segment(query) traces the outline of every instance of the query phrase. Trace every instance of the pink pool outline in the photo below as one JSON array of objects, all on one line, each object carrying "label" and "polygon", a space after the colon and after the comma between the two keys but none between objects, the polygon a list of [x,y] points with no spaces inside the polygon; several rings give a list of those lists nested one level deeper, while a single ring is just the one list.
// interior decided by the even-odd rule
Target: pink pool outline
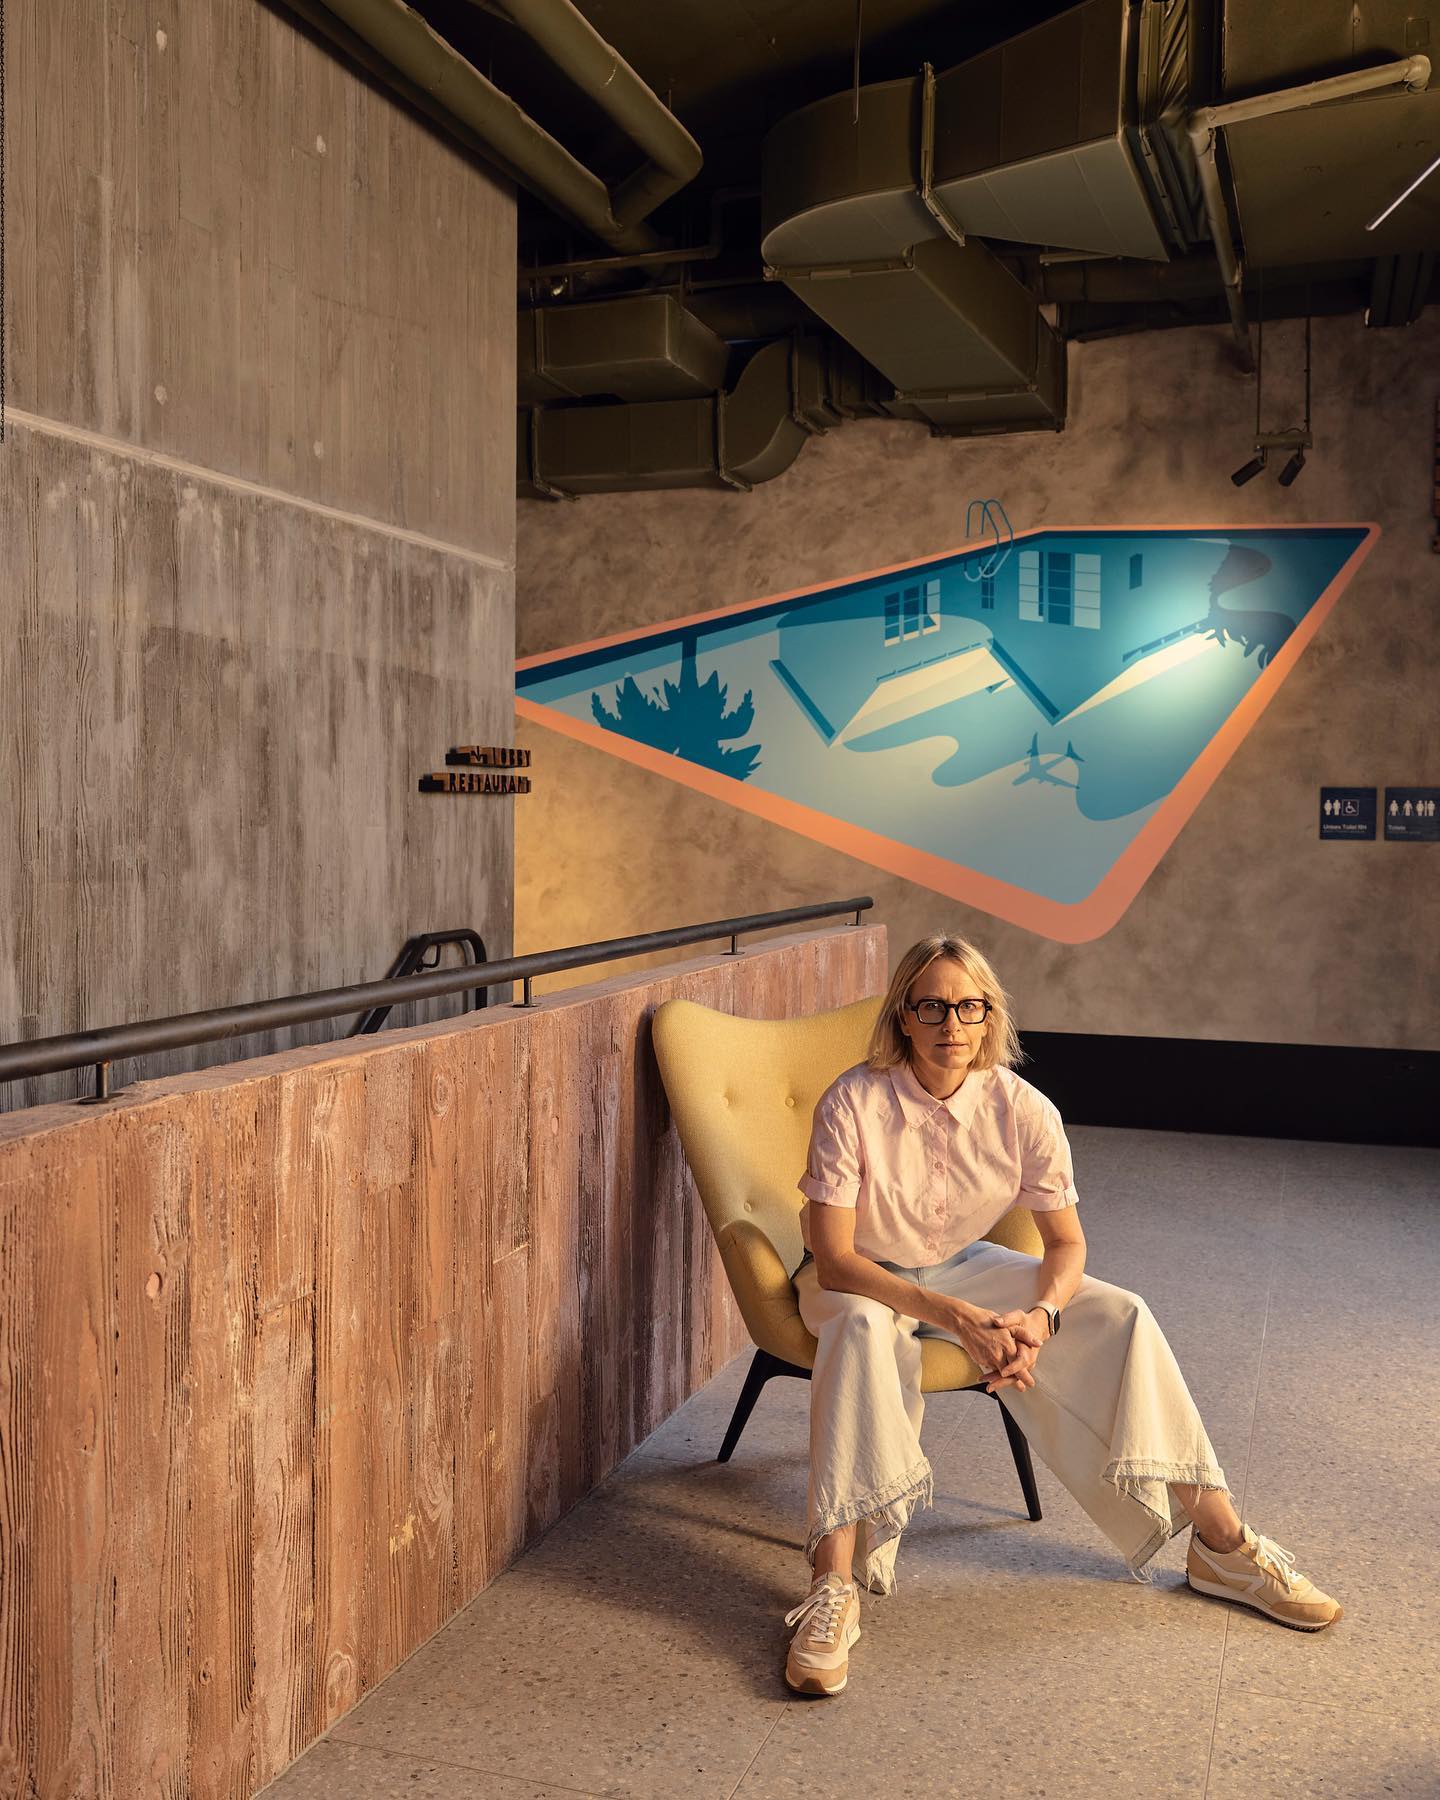
[{"label": "pink pool outline", "polygon": [[[1300,524],[1230,524],[1090,526],[1043,525],[1015,535],[1015,542],[1041,535],[1126,535],[1150,531],[1211,535],[1355,530],[1365,535],[1214,736],[1086,899],[1061,903],[675,757],[516,694],[516,716],[725,802],[894,875],[1058,942],[1077,943],[1097,939],[1116,924],[1292,670],[1381,534],[1374,522],[1311,523]],[[763,607],[885,577],[984,548],[983,540],[868,571],[673,619],[645,628],[578,643],[518,660],[516,674],[594,651],[637,644],[683,627],[737,617]]]}]

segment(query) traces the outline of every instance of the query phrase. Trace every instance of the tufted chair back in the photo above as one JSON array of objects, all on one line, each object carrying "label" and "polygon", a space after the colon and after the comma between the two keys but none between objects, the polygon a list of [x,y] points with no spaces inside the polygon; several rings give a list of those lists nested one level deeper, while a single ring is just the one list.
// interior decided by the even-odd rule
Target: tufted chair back
[{"label": "tufted chair back", "polygon": [[[652,1027],[655,1051],[676,1126],[747,1329],[759,1348],[802,1369],[813,1368],[816,1345],[800,1317],[792,1276],[804,1254],[798,1218],[804,1200],[796,1184],[805,1167],[813,1110],[820,1095],[841,1072],[863,1060],[881,1000],[872,998],[808,1017],[777,1020],[743,1019],[684,1000],[668,1001],[657,1010]],[[942,1339],[925,1341],[922,1384],[927,1390],[967,1385],[980,1375],[963,1351]],[[1012,1208],[988,1235],[996,1242],[1039,1255],[1040,1239],[1028,1209]]]}]

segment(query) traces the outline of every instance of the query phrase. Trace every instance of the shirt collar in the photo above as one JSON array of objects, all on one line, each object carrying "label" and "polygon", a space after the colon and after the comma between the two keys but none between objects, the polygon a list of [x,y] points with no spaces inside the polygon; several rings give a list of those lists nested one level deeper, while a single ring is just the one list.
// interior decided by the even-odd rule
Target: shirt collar
[{"label": "shirt collar", "polygon": [[912,1127],[922,1125],[939,1109],[943,1109],[959,1124],[968,1126],[972,1122],[978,1100],[982,1072],[972,1070],[955,1093],[947,1099],[939,1099],[921,1086],[907,1063],[899,1063],[889,1068],[889,1076],[907,1125]]}]

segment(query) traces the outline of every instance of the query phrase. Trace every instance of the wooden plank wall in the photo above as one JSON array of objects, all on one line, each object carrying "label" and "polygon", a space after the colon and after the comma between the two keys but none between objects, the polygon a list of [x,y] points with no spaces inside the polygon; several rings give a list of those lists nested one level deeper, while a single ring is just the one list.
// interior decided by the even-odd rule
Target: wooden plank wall
[{"label": "wooden plank wall", "polygon": [[674,1133],[647,1036],[654,1007],[674,996],[761,1018],[815,1011],[880,991],[888,973],[883,928],[841,927],[569,990],[537,1004],[138,1084],[99,1109],[63,1103],[0,1117],[0,1793],[48,1796],[247,1796],[266,1783],[514,1559],[747,1342]]},{"label": "wooden plank wall", "polygon": [[[509,951],[514,799],[422,797],[416,782],[455,743],[510,742],[513,731],[514,198],[508,186],[308,35],[278,0],[7,0],[7,429],[0,470],[0,1042],[382,977],[408,935],[462,925],[480,929],[493,956]],[[151,1060],[151,1076],[317,1040],[328,1024]],[[0,1108],[36,1105],[81,1091],[77,1075],[0,1085]],[[423,1004],[398,1024],[455,1013],[454,999]]]}]

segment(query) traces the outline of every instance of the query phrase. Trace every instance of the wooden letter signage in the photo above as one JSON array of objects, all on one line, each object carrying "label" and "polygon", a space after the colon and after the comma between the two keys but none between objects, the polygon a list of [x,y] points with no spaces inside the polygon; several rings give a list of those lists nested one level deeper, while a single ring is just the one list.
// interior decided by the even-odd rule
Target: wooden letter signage
[{"label": "wooden letter signage", "polygon": [[421,775],[418,789],[423,793],[519,795],[531,792],[531,777],[510,771],[530,768],[531,751],[508,746],[459,746],[450,748],[446,756],[447,769]]}]

